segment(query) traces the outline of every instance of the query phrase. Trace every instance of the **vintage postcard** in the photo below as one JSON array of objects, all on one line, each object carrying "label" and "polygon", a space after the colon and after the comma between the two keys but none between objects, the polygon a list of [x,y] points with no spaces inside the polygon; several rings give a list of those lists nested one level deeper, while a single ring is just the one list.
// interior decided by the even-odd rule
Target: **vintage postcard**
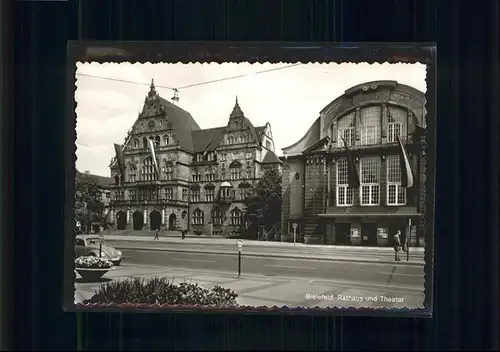
[{"label": "vintage postcard", "polygon": [[432,305],[434,154],[434,80],[429,78],[432,53],[419,48],[423,58],[412,59],[412,51],[374,60],[363,56],[363,46],[359,44],[358,57],[340,60],[344,48],[332,46],[332,55],[321,60],[288,60],[245,61],[242,48],[237,59],[227,54],[217,55],[217,48],[202,49],[213,54],[201,59],[183,61],[168,57],[161,48],[150,47],[148,55],[158,49],[161,59],[153,60],[118,45],[114,50],[126,52],[117,59],[77,57],[70,63],[71,107],[76,118],[70,174],[67,261],[71,301],[79,309],[175,309],[331,312],[386,312],[431,315]]}]

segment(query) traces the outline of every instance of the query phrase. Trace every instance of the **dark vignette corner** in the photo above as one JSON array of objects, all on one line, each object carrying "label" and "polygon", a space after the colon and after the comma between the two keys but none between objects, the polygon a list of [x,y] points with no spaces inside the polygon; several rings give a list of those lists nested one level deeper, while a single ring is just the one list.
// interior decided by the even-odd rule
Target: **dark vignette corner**
[{"label": "dark vignette corner", "polygon": [[150,63],[175,62],[190,63],[214,62],[221,63],[227,62],[274,63],[280,62],[295,63],[334,62],[343,63],[352,62],[385,63],[423,63],[427,64],[426,89],[427,126],[426,139],[427,166],[426,185],[427,215],[425,237],[425,294],[424,309],[400,309],[336,308],[332,309],[258,308],[241,307],[230,312],[219,309],[198,309],[191,307],[177,307],[170,309],[148,306],[113,306],[77,307],[79,311],[127,311],[148,312],[155,311],[167,313],[218,313],[253,313],[327,315],[362,316],[431,317],[433,297],[435,189],[436,145],[435,133],[436,129],[436,48],[434,43],[303,43],[289,42],[285,44],[265,42],[140,42],[113,42],[69,41],[68,45],[67,68],[67,89],[66,104],[68,117],[66,125],[66,185],[64,258],[64,306],[66,310],[74,310],[74,274],[73,247],[74,233],[73,229],[74,185],[76,154],[76,103],[74,97],[76,78],[76,62]]}]

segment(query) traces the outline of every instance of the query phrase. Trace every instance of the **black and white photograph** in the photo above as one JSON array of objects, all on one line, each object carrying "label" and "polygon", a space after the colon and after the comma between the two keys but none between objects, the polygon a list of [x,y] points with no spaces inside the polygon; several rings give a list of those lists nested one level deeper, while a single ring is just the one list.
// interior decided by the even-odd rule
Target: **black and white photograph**
[{"label": "black and white photograph", "polygon": [[426,135],[428,126],[426,101],[426,63],[299,63],[185,63],[77,62],[74,92],[76,107],[76,152],[73,227],[74,256],[68,265],[74,265],[74,302],[76,307],[129,304],[230,309],[241,307],[424,309],[426,241],[432,241],[433,229],[426,225],[435,214],[426,198],[432,191],[426,179],[435,170],[427,161]]}]

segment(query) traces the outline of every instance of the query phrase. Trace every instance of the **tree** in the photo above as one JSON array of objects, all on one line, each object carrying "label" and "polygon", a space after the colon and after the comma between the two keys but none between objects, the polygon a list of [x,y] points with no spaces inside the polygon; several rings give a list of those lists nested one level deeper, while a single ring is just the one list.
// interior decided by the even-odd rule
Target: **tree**
[{"label": "tree", "polygon": [[245,220],[251,222],[249,233],[257,233],[259,226],[264,226],[268,229],[277,223],[279,223],[281,219],[281,197],[282,199],[281,175],[277,167],[271,167],[266,169],[264,173],[258,182],[252,190],[248,202],[245,213]]},{"label": "tree", "polygon": [[104,220],[102,215],[104,206],[102,200],[102,190],[91,176],[77,172],[75,183],[75,220],[86,226],[88,229],[94,223],[100,223]]}]

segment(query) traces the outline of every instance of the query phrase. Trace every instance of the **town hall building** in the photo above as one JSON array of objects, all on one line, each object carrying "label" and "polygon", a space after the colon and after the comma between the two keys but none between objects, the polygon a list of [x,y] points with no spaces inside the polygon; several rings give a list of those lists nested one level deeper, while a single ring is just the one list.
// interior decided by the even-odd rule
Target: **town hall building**
[{"label": "town hall building", "polygon": [[[375,81],[358,85],[349,89],[341,96],[331,102],[319,112],[319,116],[301,139],[294,144],[283,149],[282,204],[282,232],[290,237],[295,232],[301,242],[356,246],[391,246],[395,234],[399,229],[403,239],[407,238],[412,246],[421,244],[425,234],[426,210],[425,206],[426,156],[425,128],[426,102],[424,93],[409,86],[393,81]],[[357,184],[353,186],[350,180],[349,170],[357,174]]]},{"label": "town hall building", "polygon": [[115,145],[116,156],[112,160],[110,166],[112,180],[110,208],[110,221],[117,230],[189,230],[191,234],[228,237],[238,235],[243,231],[245,202],[250,189],[259,179],[266,167],[281,167],[281,160],[276,156],[270,123],[256,128],[244,114],[237,100],[225,126],[201,129],[191,114],[175,104],[159,96],[152,81],[141,112],[128,134],[123,145]]}]

